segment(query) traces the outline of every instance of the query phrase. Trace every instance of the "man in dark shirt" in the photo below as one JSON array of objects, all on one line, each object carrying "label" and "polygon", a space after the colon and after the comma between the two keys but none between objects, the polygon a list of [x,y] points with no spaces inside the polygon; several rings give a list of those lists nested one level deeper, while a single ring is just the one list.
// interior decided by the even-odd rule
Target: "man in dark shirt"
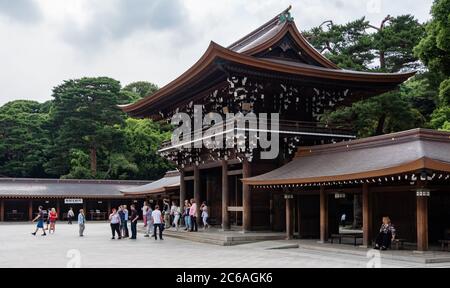
[{"label": "man in dark shirt", "polygon": [[131,205],[131,218],[130,216],[131,224],[131,230],[132,236],[133,237],[129,238],[135,240],[137,237],[137,224],[139,217],[139,216],[135,207],[135,205]]}]

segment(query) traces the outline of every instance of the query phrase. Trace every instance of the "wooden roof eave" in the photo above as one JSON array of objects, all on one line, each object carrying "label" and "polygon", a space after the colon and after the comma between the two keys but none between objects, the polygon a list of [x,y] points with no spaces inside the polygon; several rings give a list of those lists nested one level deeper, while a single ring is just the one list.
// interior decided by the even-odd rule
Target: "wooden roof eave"
[{"label": "wooden roof eave", "polygon": [[143,192],[136,193],[122,192],[122,194],[126,197],[143,197],[158,194],[179,190],[180,185],[176,186],[167,186],[156,189],[151,190]]},{"label": "wooden roof eave", "polygon": [[257,54],[266,50],[270,48],[281,40],[288,32],[292,36],[297,45],[302,49],[312,58],[326,68],[340,70],[342,69],[320,53],[312,46],[310,44],[299,31],[294,22],[287,22],[284,26],[280,31],[269,40],[248,50],[243,51],[242,53],[249,56]]},{"label": "wooden roof eave", "polygon": [[419,172],[425,169],[430,170],[450,173],[450,164],[424,157],[412,162],[379,170],[367,171],[358,173],[338,175],[333,175],[316,177],[292,179],[277,179],[257,180],[253,180],[250,178],[242,179],[243,183],[251,186],[272,185],[286,185],[309,184],[317,184],[330,182],[349,181],[372,179],[398,175]]},{"label": "wooden roof eave", "polygon": [[320,69],[313,67],[301,67],[282,64],[265,60],[234,52],[215,43],[211,42],[207,50],[197,63],[176,79],[159,90],[154,94],[139,101],[133,104],[125,105],[120,107],[125,113],[136,114],[143,113],[142,110],[147,108],[155,103],[163,97],[173,93],[203,72],[217,59],[221,59],[252,67],[258,69],[262,69],[301,76],[347,81],[352,81],[368,83],[376,83],[396,85],[401,83],[413,76],[417,72],[391,74],[383,73],[365,73],[340,70]]}]

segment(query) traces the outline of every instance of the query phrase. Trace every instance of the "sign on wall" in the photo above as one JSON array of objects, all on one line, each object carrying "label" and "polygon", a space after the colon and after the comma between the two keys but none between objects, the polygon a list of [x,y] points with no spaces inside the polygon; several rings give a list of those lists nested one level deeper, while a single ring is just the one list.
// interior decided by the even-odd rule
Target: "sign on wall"
[{"label": "sign on wall", "polygon": [[83,204],[83,199],[65,199],[64,202],[66,204]]}]

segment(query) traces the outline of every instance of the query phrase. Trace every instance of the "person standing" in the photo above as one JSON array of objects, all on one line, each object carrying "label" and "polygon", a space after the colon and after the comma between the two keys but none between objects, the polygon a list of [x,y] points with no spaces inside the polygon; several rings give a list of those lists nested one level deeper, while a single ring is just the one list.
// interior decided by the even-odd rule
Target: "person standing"
[{"label": "person standing", "polygon": [[110,223],[112,235],[112,240],[116,239],[115,238],[115,234],[117,233],[119,241],[121,238],[122,240],[120,229],[120,225],[121,221],[120,216],[115,208],[114,209],[113,207],[112,212],[109,216]]},{"label": "person standing", "polygon": [[146,215],[143,217],[145,217],[147,222],[146,233],[144,236],[144,237],[148,237],[152,236],[153,238],[153,231],[154,227],[153,226],[153,222],[152,213],[153,211],[149,205],[148,208]]},{"label": "person standing", "polygon": [[124,238],[128,238],[129,236],[128,224],[129,218],[129,212],[127,208],[127,205],[123,205],[124,220],[123,227],[123,236]]},{"label": "person standing", "polygon": [[52,208],[49,214],[50,227],[49,234],[55,233],[56,223],[56,221],[58,217],[58,215],[55,208]]},{"label": "person standing", "polygon": [[147,227],[148,224],[147,219],[147,214],[149,209],[148,202],[146,201],[144,201],[144,206],[142,208],[142,213],[143,217],[144,227]]},{"label": "person standing", "polygon": [[131,210],[131,218],[130,216],[131,224],[131,231],[132,235],[130,239],[135,240],[137,239],[137,225],[139,217],[138,213],[135,207],[135,205],[132,205],[130,206]]},{"label": "person standing", "polygon": [[170,210],[169,201],[166,199],[164,199],[163,202],[163,208],[162,212],[164,219],[164,223],[162,223],[166,226],[163,228],[169,228],[171,222],[170,221]]},{"label": "person standing", "polygon": [[38,215],[32,220],[32,224],[33,223],[37,221],[38,221],[37,226],[35,232],[32,233],[33,236],[35,236],[39,229],[42,229],[43,233],[42,236],[46,236],[46,233],[44,227],[44,221],[45,223],[44,214],[45,216],[44,211],[42,206],[39,206],[38,209]]},{"label": "person standing", "polygon": [[75,215],[74,214],[73,208],[71,206],[67,214],[68,224],[71,225],[72,225],[72,219],[73,219]]},{"label": "person standing", "polygon": [[79,234],[80,237],[84,237],[84,233],[86,220],[83,209],[80,209],[79,212],[78,216]]},{"label": "person standing", "polygon": [[153,222],[154,230],[153,232],[155,240],[157,240],[157,229],[159,229],[159,236],[160,240],[163,240],[162,235],[163,223],[162,225],[163,219],[162,219],[163,217],[161,212],[159,209],[159,205],[157,205],[156,204],[155,209],[152,213]]},{"label": "person standing", "polygon": [[181,213],[181,208],[177,206],[175,201],[172,202],[171,213],[172,213],[174,218],[173,221],[173,225],[176,229],[177,232],[179,229],[179,224]]},{"label": "person standing", "polygon": [[191,232],[198,232],[197,217],[197,205],[194,198],[190,200],[191,205],[189,215],[190,215],[191,227]]},{"label": "person standing", "polygon": [[190,210],[191,204],[190,206],[189,200],[185,200],[184,205],[184,210],[183,214],[185,225],[185,231],[189,231],[191,227],[190,214]]},{"label": "person standing", "polygon": [[204,201],[201,206],[200,211],[201,211],[201,215],[203,223],[203,229],[206,230],[209,226],[208,222],[209,214],[208,207],[206,201]]}]

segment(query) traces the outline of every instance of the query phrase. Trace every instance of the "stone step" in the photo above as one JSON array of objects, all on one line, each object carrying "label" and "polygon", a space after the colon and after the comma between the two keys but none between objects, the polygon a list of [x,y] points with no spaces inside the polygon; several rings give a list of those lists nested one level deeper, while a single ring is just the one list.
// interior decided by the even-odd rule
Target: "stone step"
[{"label": "stone step", "polygon": [[[256,233],[240,234],[240,232],[234,231],[224,232],[220,232],[216,230],[193,232],[186,232],[182,230],[177,231],[170,229],[164,230],[164,235],[170,237],[191,241],[193,242],[206,243],[223,246],[229,246],[245,244],[256,242],[276,240],[280,240],[284,239],[284,235],[275,233]],[[143,233],[145,232],[142,226],[139,230]]]}]

